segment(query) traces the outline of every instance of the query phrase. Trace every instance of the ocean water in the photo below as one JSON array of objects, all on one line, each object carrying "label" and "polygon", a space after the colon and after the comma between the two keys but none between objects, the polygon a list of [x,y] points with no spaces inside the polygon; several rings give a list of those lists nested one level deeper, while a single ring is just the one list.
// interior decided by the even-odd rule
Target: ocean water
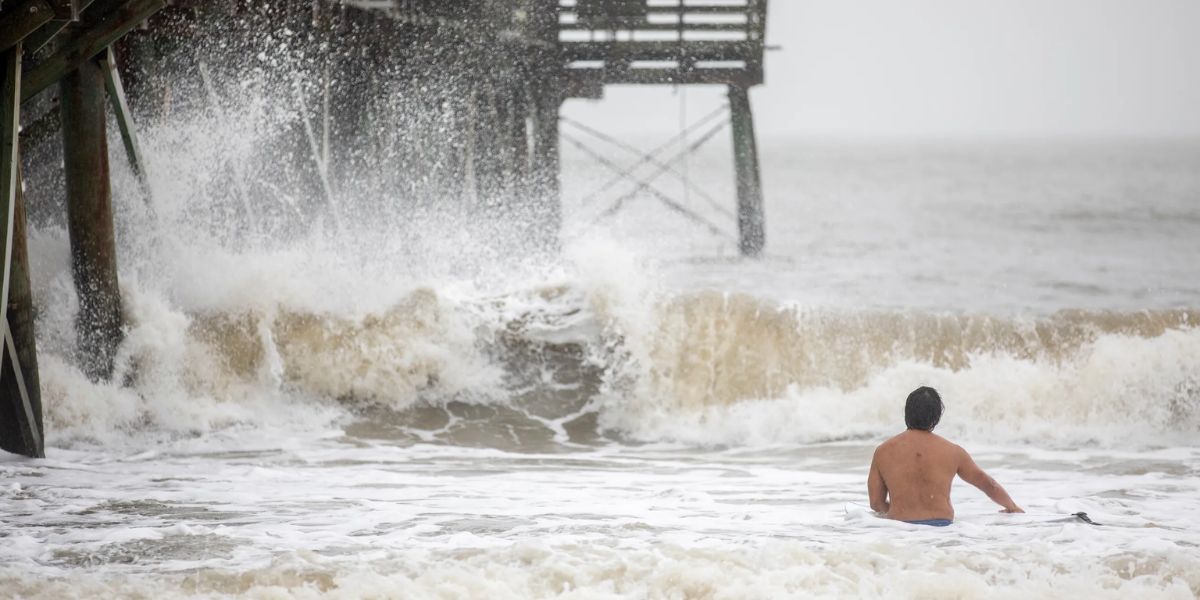
[{"label": "ocean water", "polygon": [[[756,262],[736,257],[728,144],[721,138],[686,165],[688,192],[679,173],[652,182],[694,214],[686,218],[647,194],[636,195],[614,217],[599,216],[624,188],[585,201],[608,175],[576,149],[564,148],[564,238],[560,254],[523,257],[503,224],[412,206],[411,198],[338,190],[345,235],[329,219],[296,224],[288,194],[255,184],[258,224],[249,227],[237,198],[223,191],[222,151],[252,157],[262,146],[188,143],[213,135],[213,122],[198,120],[148,130],[153,211],[128,172],[115,173],[127,337],[118,359],[117,385],[90,383],[75,366],[72,320],[76,307],[64,230],[50,221],[34,224],[31,241],[48,446],[46,460],[0,456],[0,597],[512,598],[1056,597],[1194,598],[1200,590],[1200,334],[1200,144],[1179,142],[867,144],[764,138],[768,251]],[[938,387],[948,407],[938,431],[967,448],[1028,513],[1007,516],[972,487],[955,484],[956,524],[937,530],[878,519],[866,511],[866,470],[874,445],[901,429],[904,397],[919,384]],[[1068,516],[1082,510],[1102,526],[1087,525]]]}]

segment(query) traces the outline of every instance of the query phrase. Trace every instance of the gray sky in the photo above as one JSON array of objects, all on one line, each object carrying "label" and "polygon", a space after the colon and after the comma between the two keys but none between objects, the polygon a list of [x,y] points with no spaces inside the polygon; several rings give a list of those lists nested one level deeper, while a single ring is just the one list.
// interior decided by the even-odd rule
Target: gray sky
[{"label": "gray sky", "polygon": [[[768,42],[783,48],[768,55],[766,85],[753,91],[758,130],[763,138],[787,135],[821,137],[1049,137],[1161,136],[1200,137],[1200,0],[770,0]],[[680,95],[670,88],[608,88],[604,102],[570,101],[564,114],[621,133],[679,130]],[[696,118],[723,100],[721,90],[693,88],[686,93],[685,111]]]}]

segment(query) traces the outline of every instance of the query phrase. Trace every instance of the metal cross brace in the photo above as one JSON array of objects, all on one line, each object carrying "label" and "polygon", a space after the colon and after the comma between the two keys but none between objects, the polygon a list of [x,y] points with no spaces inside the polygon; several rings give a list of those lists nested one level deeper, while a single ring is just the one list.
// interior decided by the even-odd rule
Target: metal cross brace
[{"label": "metal cross brace", "polygon": [[[726,127],[727,123],[721,122],[699,137],[688,146],[669,158],[663,165],[638,182],[647,184],[665,173],[671,164],[680,160],[685,156],[693,153]],[[624,203],[635,196],[638,190],[638,188],[621,196],[607,209],[600,214],[602,218],[610,216],[620,210]]]},{"label": "metal cross brace", "polygon": [[[615,175],[590,194],[584,198],[583,203],[587,203],[599,196],[620,182],[630,179],[635,171],[645,164],[652,164],[661,168],[663,164],[658,160],[657,155],[677,144],[689,134],[721,115],[727,110],[728,105],[722,105],[712,111],[663,143],[648,152],[643,152],[623,142],[587,126],[568,118],[562,117],[562,121],[600,139],[638,156],[640,160],[623,169],[619,169]],[[693,188],[703,196],[703,191],[697,188]]]},{"label": "metal cross brace", "polygon": [[[688,128],[684,133],[675,135],[670,142],[657,147],[649,153],[644,152],[629,144],[579,122],[567,120],[569,124],[599,139],[610,143],[618,148],[638,156],[640,161],[621,171],[631,173],[646,164],[667,170],[665,172],[679,177],[686,188],[700,196],[716,211],[730,218],[735,218],[734,213],[722,205],[701,187],[693,183],[686,175],[682,174],[670,163],[665,163],[657,157],[658,153],[670,147],[679,139],[686,136],[686,132],[696,128],[705,118]],[[590,195],[589,200],[610,187],[609,185]],[[725,108],[721,107],[711,114],[720,114]],[[621,181],[621,176],[609,181]],[[633,177],[623,177],[628,180]]]},{"label": "metal cross brace", "polygon": [[[239,162],[230,159],[227,154],[222,154],[222,161],[228,171],[232,173],[232,180],[234,189],[248,220],[252,231],[257,234],[261,231],[256,214],[252,210],[249,202],[250,194],[246,182],[246,175]],[[219,121],[224,123],[227,119],[222,108],[207,65],[197,53],[197,64],[202,84],[205,90],[212,116]]]},{"label": "metal cross brace", "polygon": [[[628,200],[636,196],[639,191],[646,191],[668,207],[707,229],[715,235],[732,239],[732,236],[710,221],[692,211],[651,185],[654,180],[670,169],[672,164],[684,156],[693,152],[727,126],[723,121],[703,135],[687,147],[664,162],[660,162],[657,170],[647,177],[640,180],[632,180],[635,185],[633,190],[621,196],[593,222],[593,225],[603,219],[610,217],[620,210]],[[601,164],[616,172],[621,172],[621,167],[580,141],[567,134],[562,134],[564,139],[589,155]],[[633,179],[627,175],[622,175],[622,179]]]},{"label": "metal cross brace", "polygon": [[[329,178],[327,156],[318,145],[314,129],[309,119],[307,105],[304,99],[305,92],[302,80],[297,75],[294,81],[295,93],[297,99],[299,116],[301,120],[312,158],[313,158],[324,196],[336,229],[342,231],[342,222]],[[324,148],[328,148],[328,130],[324,129],[323,133],[326,137]]]}]

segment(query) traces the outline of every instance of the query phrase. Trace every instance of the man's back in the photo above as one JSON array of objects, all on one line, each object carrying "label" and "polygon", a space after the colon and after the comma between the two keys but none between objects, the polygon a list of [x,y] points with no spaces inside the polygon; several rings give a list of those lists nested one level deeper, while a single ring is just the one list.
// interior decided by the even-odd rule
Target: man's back
[{"label": "man's back", "polygon": [[950,490],[955,475],[984,492],[1007,512],[1023,512],[998,483],[978,467],[966,451],[931,432],[940,420],[944,405],[935,389],[922,386],[910,394],[905,405],[905,422],[907,430],[885,442],[876,449],[868,477],[868,492],[872,509],[894,519],[933,525],[947,525],[953,520],[954,511],[950,501]]},{"label": "man's back", "polygon": [[873,476],[877,471],[889,499],[886,514],[891,518],[908,521],[932,519],[954,519],[954,512],[950,499],[951,484],[960,467],[965,452],[958,446],[933,433],[919,430],[907,430],[880,445],[876,450],[872,466]]}]

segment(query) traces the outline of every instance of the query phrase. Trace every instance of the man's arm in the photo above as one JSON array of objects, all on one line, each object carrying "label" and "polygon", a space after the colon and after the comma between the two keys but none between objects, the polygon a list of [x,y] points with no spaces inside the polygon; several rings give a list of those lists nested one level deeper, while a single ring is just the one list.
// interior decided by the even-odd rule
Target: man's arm
[{"label": "man's arm", "polygon": [[881,514],[886,514],[889,510],[890,504],[887,498],[887,488],[877,464],[879,451],[877,449],[873,457],[868,476],[868,491],[871,509]]},{"label": "man's arm", "polygon": [[957,474],[965,481],[981,490],[992,500],[1004,508],[1002,512],[1013,513],[1024,513],[1023,509],[1016,505],[1003,487],[977,465],[966,451],[962,449],[962,458]]}]

